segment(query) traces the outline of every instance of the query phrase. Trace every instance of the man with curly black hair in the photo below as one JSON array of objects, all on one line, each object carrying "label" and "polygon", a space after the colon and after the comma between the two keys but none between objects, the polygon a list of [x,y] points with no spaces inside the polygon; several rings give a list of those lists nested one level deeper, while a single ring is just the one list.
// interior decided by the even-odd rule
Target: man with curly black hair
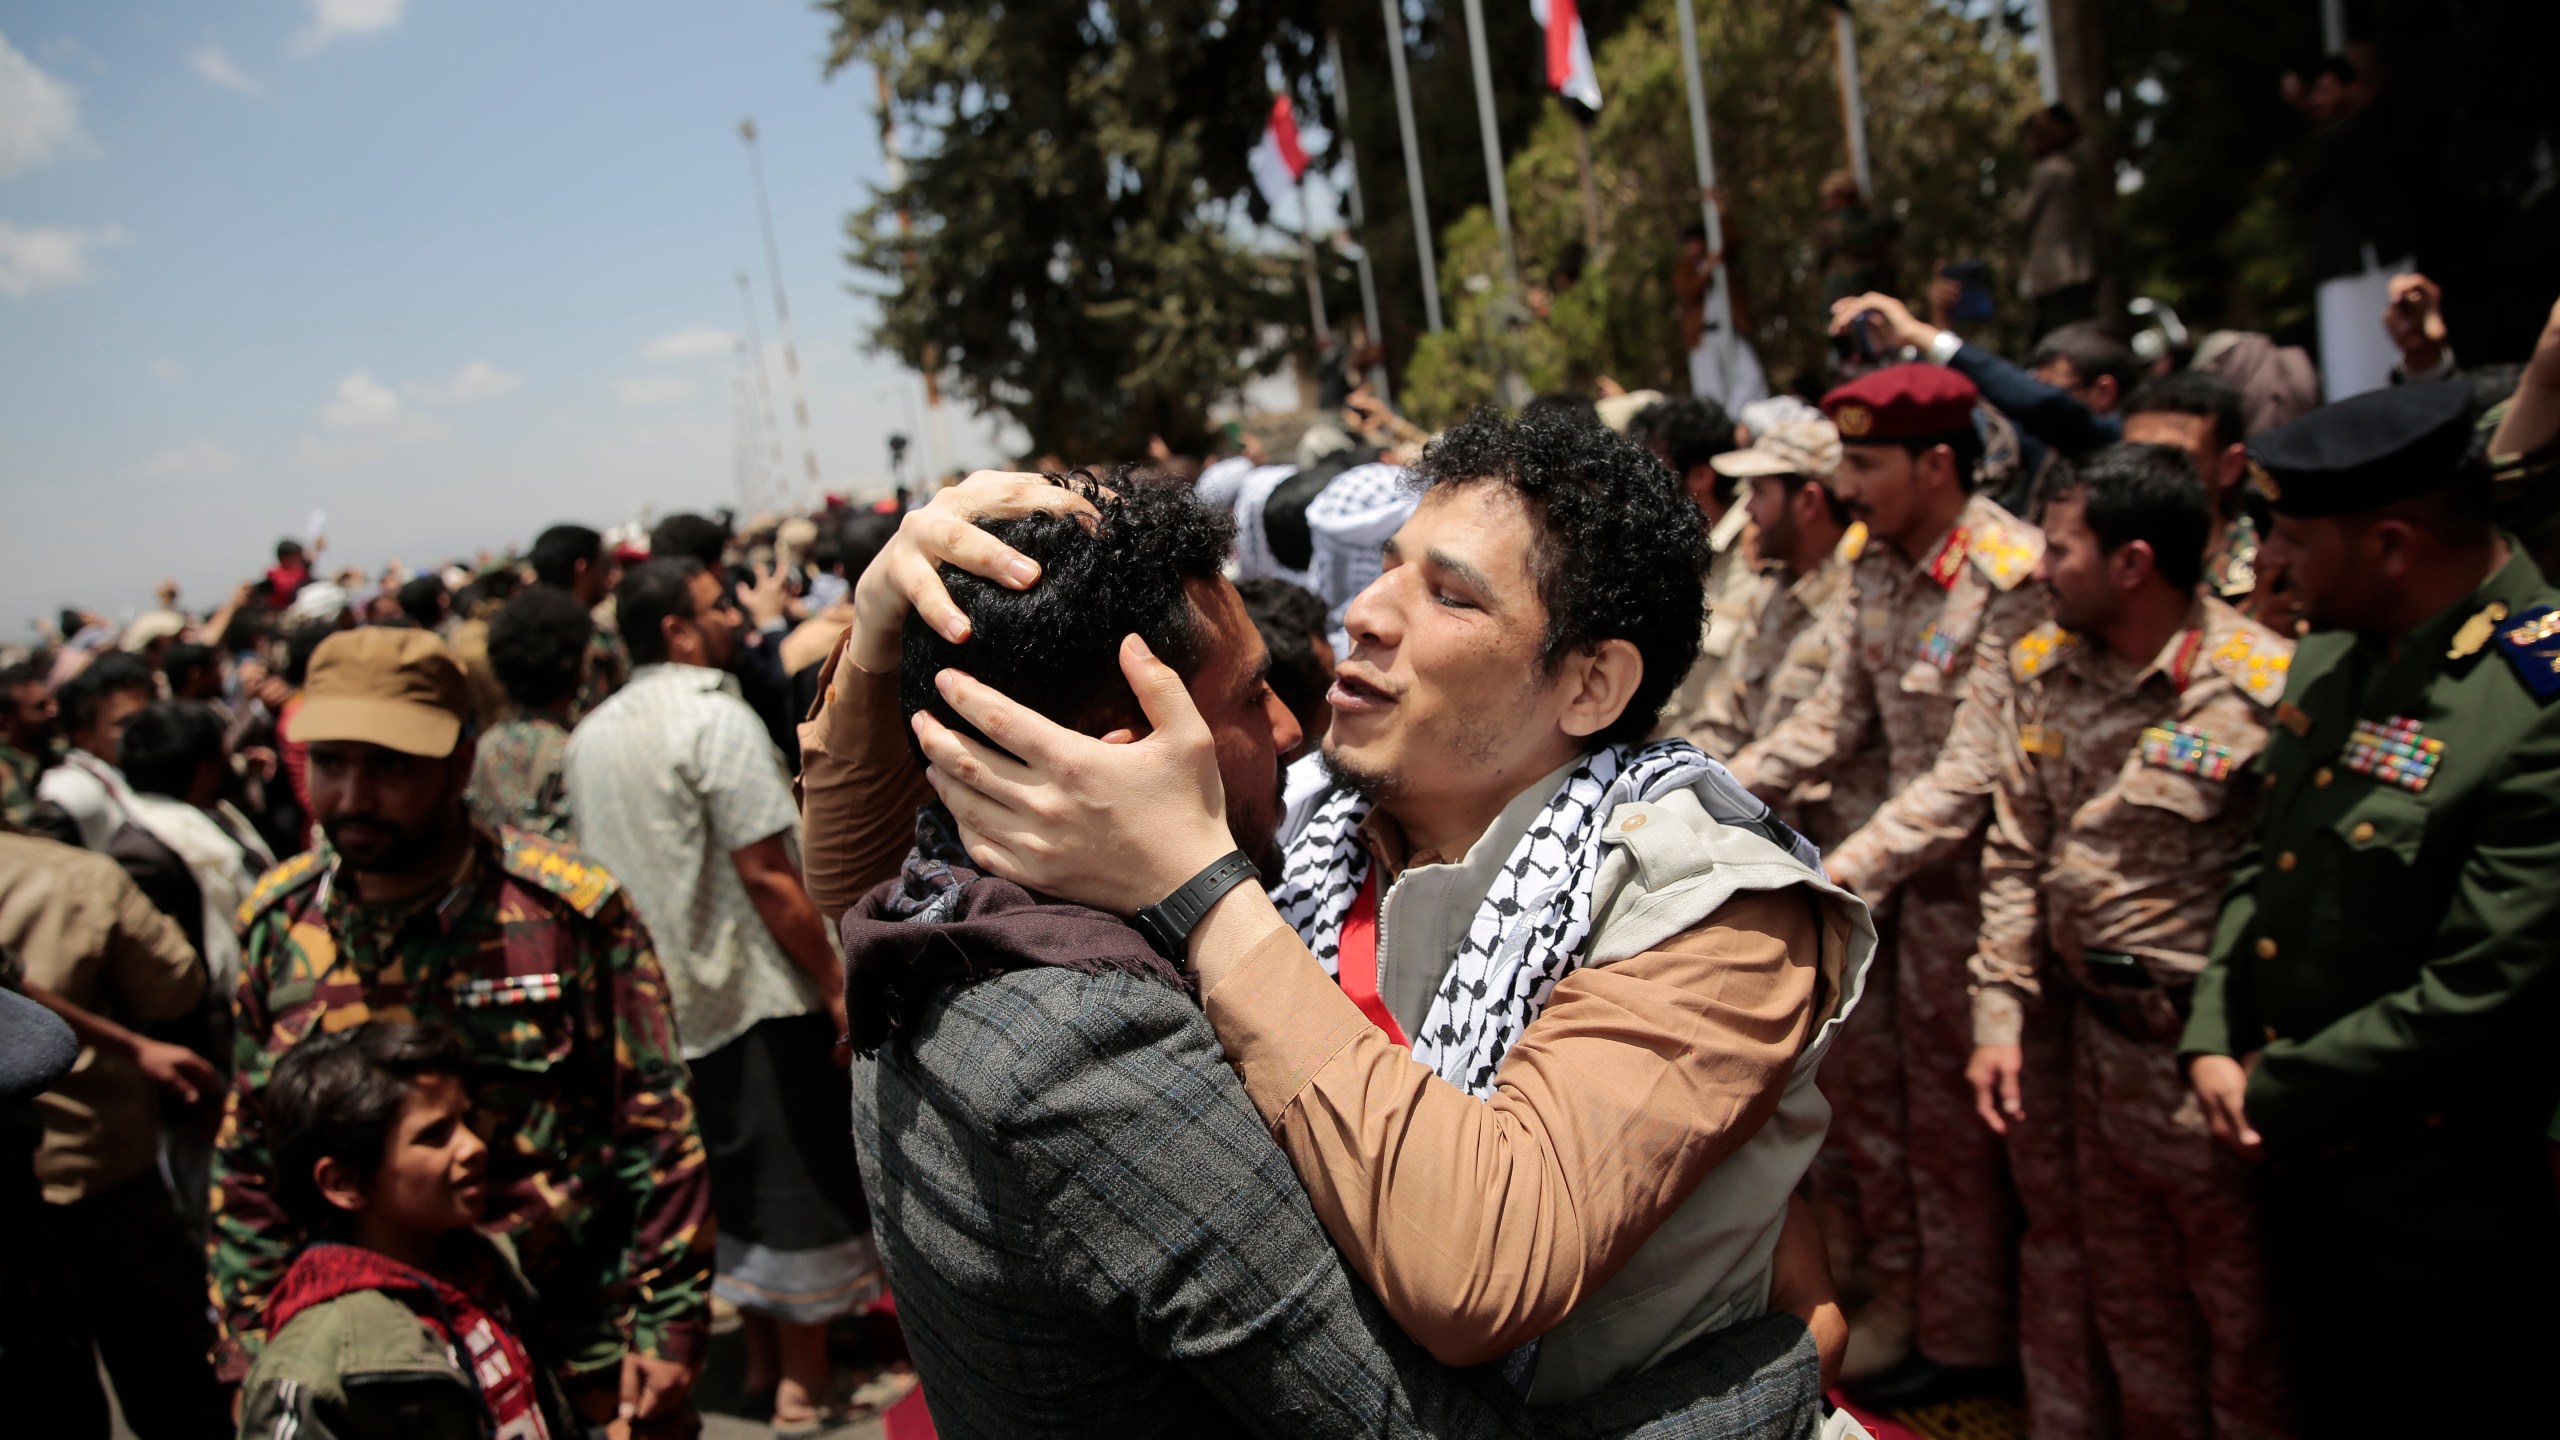
[{"label": "man with curly black hair", "polygon": [[[1214,740],[1174,670],[1132,645],[1121,658],[1151,732],[1125,745],[1076,734],[991,688],[946,672],[940,693],[1004,754],[928,718],[914,728],[976,865],[1039,892],[1127,915],[1196,983],[1220,1042],[1344,1256],[1409,1334],[1451,1365],[1504,1360],[1535,1402],[1585,1397],[1650,1368],[1698,1336],[1766,1313],[1792,1192],[1824,1130],[1812,1073],[1861,985],[1875,935],[1865,908],[1822,876],[1816,854],[1694,747],[1642,741],[1697,648],[1708,547],[1700,514],[1668,472],[1633,442],[1568,416],[1482,413],[1435,442],[1415,471],[1421,502],[1386,547],[1385,571],[1344,613],[1352,646],[1331,689],[1332,729],[1280,827],[1284,880],[1266,894],[1219,859],[1245,845],[1220,797]],[[950,602],[910,572],[895,588],[928,615]],[[997,574],[1006,557],[981,554],[963,564]]]}]

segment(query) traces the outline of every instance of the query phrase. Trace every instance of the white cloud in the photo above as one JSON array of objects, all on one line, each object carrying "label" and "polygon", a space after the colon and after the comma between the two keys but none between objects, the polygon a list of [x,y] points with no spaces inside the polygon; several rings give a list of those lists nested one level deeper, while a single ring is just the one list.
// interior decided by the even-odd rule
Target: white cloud
[{"label": "white cloud", "polygon": [[464,365],[447,383],[409,386],[411,395],[423,402],[437,404],[459,404],[501,396],[520,388],[521,376],[500,370],[484,361],[474,361]]},{"label": "white cloud", "polygon": [[37,290],[77,284],[89,278],[92,250],[122,243],[127,236],[114,224],[93,231],[56,227],[19,227],[0,219],[0,292],[21,299]]},{"label": "white cloud", "polygon": [[206,439],[197,439],[183,445],[157,452],[137,464],[133,472],[141,478],[167,480],[209,480],[236,473],[241,467],[241,459],[220,444]]},{"label": "white cloud", "polygon": [[638,379],[620,379],[613,382],[616,393],[622,405],[632,408],[657,408],[677,403],[691,396],[695,388],[690,381],[675,376],[656,376]]},{"label": "white cloud", "polygon": [[263,86],[239,68],[219,45],[209,43],[191,52],[188,57],[188,64],[201,78],[218,87],[249,95],[262,94]]},{"label": "white cloud", "polygon": [[710,327],[691,327],[652,340],[642,350],[642,358],[654,362],[668,362],[734,353],[738,340],[733,333]]},{"label": "white cloud", "polygon": [[292,48],[296,54],[312,55],[339,38],[368,35],[395,27],[402,22],[407,0],[305,0],[311,15],[310,24],[294,38]]},{"label": "white cloud", "polygon": [[[441,421],[406,409],[398,395],[374,379],[369,370],[359,369],[340,380],[333,398],[321,409],[320,419],[331,428],[348,435],[405,443],[439,439],[450,432]],[[304,448],[308,459],[311,445],[308,441]]]},{"label": "white cloud", "polygon": [[184,381],[190,373],[184,364],[162,357],[156,357],[148,364],[148,372],[153,379],[167,383],[176,383]]},{"label": "white cloud", "polygon": [[374,380],[369,371],[359,370],[345,377],[338,385],[335,398],[321,411],[321,419],[334,428],[352,433],[388,429],[400,418],[402,406],[398,396]]},{"label": "white cloud", "polygon": [[0,34],[0,180],[49,163],[89,143],[80,126],[78,92],[74,87],[38,66]]}]

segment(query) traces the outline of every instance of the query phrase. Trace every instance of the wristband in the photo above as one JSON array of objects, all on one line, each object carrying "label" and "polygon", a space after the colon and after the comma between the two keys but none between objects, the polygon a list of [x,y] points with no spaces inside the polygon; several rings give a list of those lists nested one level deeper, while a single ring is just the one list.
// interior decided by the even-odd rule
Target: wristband
[{"label": "wristband", "polygon": [[1160,902],[1139,909],[1132,919],[1136,929],[1160,955],[1178,965],[1184,960],[1189,935],[1202,917],[1228,891],[1257,875],[1257,866],[1238,849],[1213,863]]},{"label": "wristband", "polygon": [[1941,366],[1949,365],[1964,342],[1960,336],[1949,330],[1939,330],[1926,348],[1926,356],[1932,362]]}]

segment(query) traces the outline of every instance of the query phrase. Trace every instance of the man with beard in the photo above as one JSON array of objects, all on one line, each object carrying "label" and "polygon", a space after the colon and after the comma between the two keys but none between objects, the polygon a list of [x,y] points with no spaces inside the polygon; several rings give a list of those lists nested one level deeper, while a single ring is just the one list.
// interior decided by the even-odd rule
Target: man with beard
[{"label": "man with beard", "polygon": [[1856,995],[1874,939],[1863,907],[1821,877],[1813,850],[1692,746],[1642,742],[1696,648],[1707,556],[1703,519],[1667,471],[1630,441],[1567,413],[1479,414],[1434,442],[1415,472],[1421,501],[1385,549],[1385,570],[1344,613],[1359,657],[1337,671],[1324,778],[1285,817],[1283,884],[1231,889],[1204,913],[1192,881],[1235,847],[1208,732],[1171,672],[1133,647],[1120,657],[1155,732],[1127,747],[1085,738],[958,674],[944,677],[951,704],[1018,761],[926,717],[915,728],[975,859],[1018,884],[1135,917],[1162,955],[1189,964],[1219,1039],[1350,1264],[1408,1332],[1452,1365],[1506,1361],[1540,1402],[1584,1397],[1656,1365],[1700,1334],[1766,1313],[1769,1270],[1790,1196],[1823,1132],[1813,1073]]},{"label": "man with beard", "polygon": [[[1247,1092],[1228,1067],[1167,932],[1231,887],[1276,869],[1280,752],[1298,743],[1297,724],[1267,685],[1268,656],[1236,591],[1218,575],[1233,530],[1186,493],[1122,479],[1055,489],[994,478],[959,498],[1015,508],[978,529],[923,515],[867,574],[830,698],[860,717],[884,688],[916,724],[981,732],[962,718],[949,667],[966,662],[980,692],[1018,697],[1027,716],[1116,743],[1180,708],[1163,732],[1200,747],[1211,773],[1160,776],[1183,787],[1202,778],[1227,846],[1206,880],[1136,922],[1022,888],[980,870],[940,805],[923,810],[901,875],[866,894],[844,919],[857,1066],[854,1128],[907,1334],[944,1433],[1113,1437],[1242,1432],[1273,1435],[1798,1434],[1811,1423],[1816,1364],[1801,1316],[1824,1302],[1818,1243],[1799,1230],[1771,1279],[1778,1315],[1727,1332],[1580,1406],[1534,1413],[1491,1366],[1460,1373],[1437,1365],[1351,1275]],[[925,616],[910,616],[896,581],[956,539],[968,561],[1012,577],[1001,586],[944,567]],[[1365,1031],[1367,1023],[1338,991],[1329,997]],[[1145,657],[1137,689],[1121,670]]]},{"label": "man with beard", "polygon": [[[2015,690],[1989,730],[2000,777],[1985,855],[1981,941],[1973,962],[1971,1081],[1982,1120],[1994,1133],[2040,1128],[2071,1132],[2097,1329],[2120,1386],[2124,1434],[2273,1440],[2291,1433],[2266,1295],[2261,1236],[2246,1163],[2218,1149],[2190,1097],[2174,1050],[2230,876],[2253,828],[2261,792],[2248,770],[2265,743],[2293,646],[2202,587],[2213,510],[2185,455],[2167,445],[2118,444],[2061,473],[2043,517],[2047,547],[2038,571],[2057,618],[2019,641],[2009,656]],[[2022,1018],[2063,991],[2071,995],[2070,1087],[2023,1081]]]},{"label": "man with beard", "polygon": [[687,1396],[707,1341],[712,1233],[706,1165],[662,969],[636,914],[609,874],[562,848],[513,831],[504,839],[471,824],[463,799],[475,757],[466,680],[448,648],[424,630],[365,629],[332,636],[314,651],[290,738],[309,747],[313,814],[330,842],[271,871],[244,904],[235,1072],[214,1159],[210,1264],[222,1318],[221,1377],[236,1384],[264,1339],[264,1302],[300,1239],[281,1210],[263,1119],[265,1085],[281,1055],[308,1036],[377,1018],[442,1024],[465,1038],[477,1126],[491,1146],[489,1227],[509,1233],[544,1304],[534,1326],[538,1352],[556,1357],[578,1410],[599,1426],[622,1415],[640,1436],[685,1436],[695,1428]]},{"label": "man with beard", "polygon": [[2560,593],[2513,536],[2495,527],[2488,470],[2468,454],[2475,413],[2467,385],[2439,381],[2359,394],[2251,441],[2274,516],[2265,548],[2299,595],[2315,631],[2301,643],[2260,764],[2265,805],[2253,844],[2240,855],[2180,1047],[2190,1084],[2216,1137],[2256,1165],[2270,1279],[2305,1435],[2485,1434],[2513,1416],[2502,1387],[2457,1378],[2534,1373],[2559,1339],[2549,1299],[2560,1268],[2560,1227],[2547,1134],[2560,1093],[2560,986],[2553,985],[2560,903]]}]

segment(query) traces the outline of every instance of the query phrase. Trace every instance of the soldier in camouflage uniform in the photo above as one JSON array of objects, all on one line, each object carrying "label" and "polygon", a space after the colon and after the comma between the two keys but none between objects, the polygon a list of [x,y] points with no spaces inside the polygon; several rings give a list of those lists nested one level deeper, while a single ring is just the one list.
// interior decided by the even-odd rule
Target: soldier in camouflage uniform
[{"label": "soldier in camouflage uniform", "polygon": [[[2041,579],[2054,596],[2057,620],[2030,633],[2011,653],[2015,691],[1997,718],[2003,765],[1985,857],[1981,947],[1974,960],[1972,1080],[1978,1109],[1992,1131],[2067,1126],[2072,1133],[2094,1318],[2121,1392],[2125,1435],[2272,1440],[2292,1434],[2280,1374],[2248,1166],[2213,1143],[2174,1052],[2229,876],[2255,822],[2259,792],[2244,772],[2263,746],[2294,646],[2210,594],[2206,550],[2212,515],[2189,461],[2163,445],[2121,445],[2097,452],[2049,498]],[[2023,1016],[2040,1006],[2051,984],[2072,992],[2072,1094],[2021,1085]]]},{"label": "soldier in camouflage uniform", "polygon": [[461,798],[472,749],[462,736],[470,705],[461,670],[439,640],[416,630],[359,630],[330,638],[314,655],[295,737],[311,743],[314,810],[331,844],[271,871],[244,906],[236,1073],[214,1159],[211,1268],[224,1337],[218,1357],[226,1380],[238,1380],[261,1341],[263,1301],[297,1244],[278,1206],[262,1122],[262,1088],[281,1054],[306,1036],[376,1018],[444,1024],[466,1038],[477,1125],[491,1147],[489,1225],[510,1234],[544,1303],[527,1332],[592,1422],[631,1406],[638,1436],[688,1435],[695,1427],[687,1395],[707,1340],[712,1227],[707,1171],[664,979],[646,933],[610,876],[566,849],[516,833],[502,839],[469,823]]},{"label": "soldier in camouflage uniform", "polygon": [[[1774,732],[1818,686],[1827,667],[1837,626],[1851,599],[1851,573],[1867,537],[1832,488],[1842,453],[1838,432],[1829,420],[1812,415],[1771,425],[1749,448],[1712,456],[1711,467],[1744,486],[1737,507],[1754,523],[1763,569],[1738,616],[1720,607],[1711,618],[1714,628],[1742,627],[1740,637],[1719,662],[1701,656],[1697,671],[1668,706],[1656,737],[1686,738],[1717,759],[1729,760],[1754,738]],[[1905,1350],[1918,1248],[1912,1213],[1889,967],[1871,969],[1863,997],[1825,1062],[1820,1083],[1835,1115],[1812,1174],[1839,1276],[1853,1305],[1884,1304],[1899,1317],[1883,1341],[1869,1324],[1847,1373],[1855,1377]],[[1885,796],[1886,758],[1881,743],[1874,743],[1777,803],[1782,815],[1821,846],[1836,845],[1863,824]]]},{"label": "soldier in camouflage uniform", "polygon": [[[2025,582],[2042,556],[2042,535],[1970,488],[1980,443],[1971,419],[1978,392],[1964,377],[1934,365],[1898,365],[1873,372],[1826,395],[1823,406],[1846,446],[1837,487],[1871,537],[1853,572],[1853,599],[1833,630],[1833,655],[1820,685],[1777,730],[1749,746],[1730,767],[1742,782],[1773,801],[1825,776],[1881,736],[1894,793],[1867,823],[1825,857],[1833,877],[1874,905],[1894,896],[1895,1014],[1914,1206],[1919,1236],[1916,1351],[1905,1365],[1865,1381],[1861,1391],[1881,1405],[1919,1404],[1972,1381],[1966,1373],[2021,1362],[2034,1434],[2056,1440],[2089,1433],[2092,1378],[2068,1139],[2047,1128],[2003,1144],[1977,1121],[1962,1067],[1973,1049],[1966,974],[1979,927],[1979,852],[1997,766],[1981,747],[1949,743],[1961,715],[1996,703],[2007,689],[2009,648],[2049,616],[2045,593]],[[2067,1082],[2067,1042],[2058,1013],[2029,1029],[2030,1061],[2056,1091]],[[2021,1291],[2036,1313],[2020,1324]]]}]

